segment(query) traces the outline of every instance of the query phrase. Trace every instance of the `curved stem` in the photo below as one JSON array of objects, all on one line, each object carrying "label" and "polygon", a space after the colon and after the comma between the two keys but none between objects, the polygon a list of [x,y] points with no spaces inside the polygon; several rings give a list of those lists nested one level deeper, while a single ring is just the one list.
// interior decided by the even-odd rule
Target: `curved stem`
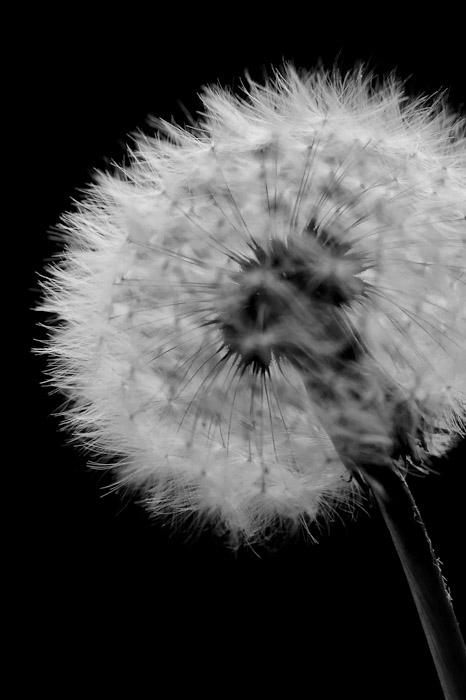
[{"label": "curved stem", "polygon": [[410,587],[446,700],[464,700],[466,696],[466,649],[440,569],[424,524],[412,495],[403,477],[392,468],[365,466],[359,471],[371,489],[393,541]]}]

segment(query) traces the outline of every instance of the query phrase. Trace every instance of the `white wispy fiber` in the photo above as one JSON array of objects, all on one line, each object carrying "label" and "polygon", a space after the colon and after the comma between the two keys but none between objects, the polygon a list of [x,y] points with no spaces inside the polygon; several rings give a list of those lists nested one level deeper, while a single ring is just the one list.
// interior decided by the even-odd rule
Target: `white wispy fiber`
[{"label": "white wispy fiber", "polygon": [[66,246],[62,259],[48,271],[43,309],[56,316],[45,351],[50,355],[50,382],[67,396],[64,424],[95,453],[114,458],[115,483],[137,488],[154,514],[194,515],[241,540],[259,539],[275,529],[297,527],[353,503],[356,487],[350,470],[388,455],[388,459],[408,458],[411,464],[428,464],[428,454],[443,450],[445,437],[464,431],[466,384],[466,153],[464,125],[451,114],[442,97],[408,99],[394,77],[378,84],[361,69],[346,76],[319,70],[303,76],[289,66],[263,86],[250,81],[240,97],[216,86],[204,89],[202,119],[196,128],[185,129],[162,122],[155,136],[138,135],[127,166],[100,173],[74,211],[64,216],[60,225]]}]

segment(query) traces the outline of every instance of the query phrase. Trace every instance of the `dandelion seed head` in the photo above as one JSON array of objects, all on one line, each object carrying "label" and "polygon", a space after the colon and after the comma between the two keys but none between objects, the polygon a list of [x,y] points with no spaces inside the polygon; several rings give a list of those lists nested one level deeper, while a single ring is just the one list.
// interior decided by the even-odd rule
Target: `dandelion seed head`
[{"label": "dandelion seed head", "polygon": [[215,86],[204,91],[204,117],[195,131],[160,122],[157,136],[138,135],[129,166],[100,174],[76,209],[61,219],[67,245],[62,261],[49,272],[43,309],[57,317],[48,342],[51,382],[69,397],[65,423],[93,452],[117,455],[118,482],[141,489],[153,514],[195,514],[247,540],[263,537],[268,528],[298,527],[355,498],[355,484],[346,478],[348,465],[362,463],[380,451],[394,458],[404,452],[422,458],[446,448],[447,437],[463,431],[466,412],[466,154],[464,128],[440,101],[429,107],[423,98],[408,100],[393,77],[374,90],[369,75],[313,72],[304,77],[290,67],[263,86],[250,82],[242,97]]}]

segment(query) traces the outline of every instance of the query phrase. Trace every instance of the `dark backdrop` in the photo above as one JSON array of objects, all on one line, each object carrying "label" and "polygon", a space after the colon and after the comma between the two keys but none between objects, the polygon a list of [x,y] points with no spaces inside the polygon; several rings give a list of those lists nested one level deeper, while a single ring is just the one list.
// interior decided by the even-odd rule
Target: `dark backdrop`
[{"label": "dark backdrop", "polygon": [[[148,114],[185,122],[183,107],[194,112],[200,104],[195,94],[208,82],[237,86],[246,69],[257,79],[284,59],[310,69],[320,60],[330,68],[335,60],[345,70],[361,59],[381,74],[396,69],[412,93],[450,88],[450,103],[459,110],[466,97],[463,76],[466,66],[459,34],[449,20],[408,26],[400,14],[358,10],[343,17],[337,7],[316,14],[313,8],[269,8],[255,19],[236,7],[182,9],[177,6],[149,12],[127,6],[106,16],[76,8],[61,15],[41,10],[28,19],[27,33],[17,32],[12,52],[17,91],[12,107],[18,127],[12,134],[20,149],[20,168],[26,200],[18,214],[15,235],[26,244],[16,255],[27,256],[26,300],[28,324],[23,326],[26,432],[19,441],[21,484],[16,510],[21,538],[17,549],[20,598],[16,628],[19,657],[28,652],[18,680],[68,697],[79,684],[82,692],[110,694],[110,684],[129,681],[131,697],[143,696],[137,685],[142,679],[156,698],[189,693],[218,698],[232,694],[316,698],[442,698],[406,582],[381,521],[374,515],[361,515],[356,522],[339,523],[314,547],[297,538],[275,552],[247,549],[235,555],[208,534],[190,543],[181,534],[170,534],[161,523],[152,523],[135,503],[101,490],[110,479],[87,469],[84,455],[66,443],[52,414],[60,402],[39,386],[43,361],[30,355],[30,346],[43,336],[31,307],[38,302],[37,275],[55,248],[47,233],[92,175],[92,171],[122,157],[128,133],[143,125]],[[442,464],[442,475],[413,480],[413,488],[450,587],[459,621],[466,627],[466,579],[464,571],[464,446]]]}]

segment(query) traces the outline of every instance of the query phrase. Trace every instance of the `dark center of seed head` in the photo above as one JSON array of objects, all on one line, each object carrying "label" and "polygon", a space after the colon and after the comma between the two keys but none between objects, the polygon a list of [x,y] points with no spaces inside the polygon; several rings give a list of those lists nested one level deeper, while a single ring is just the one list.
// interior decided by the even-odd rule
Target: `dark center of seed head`
[{"label": "dark center of seed head", "polygon": [[[286,354],[284,344],[276,341],[277,337],[283,337],[284,322],[289,319],[293,306],[309,310],[309,318],[314,314],[322,319],[322,312],[334,312],[348,303],[364,290],[362,282],[356,275],[364,269],[362,262],[351,250],[350,246],[329,238],[317,238],[313,229],[295,239],[291,238],[286,242],[276,239],[270,241],[266,247],[258,246],[252,247],[250,257],[243,261],[237,278],[238,290],[233,302],[221,316],[218,322],[225,346],[230,354],[235,356],[243,366],[252,368],[254,372],[267,372],[273,356],[278,360]],[[355,349],[347,346],[344,351],[350,360],[355,353]],[[281,325],[281,333],[274,333]],[[294,338],[289,338],[290,348]],[[302,319],[305,324],[309,319]]]}]

